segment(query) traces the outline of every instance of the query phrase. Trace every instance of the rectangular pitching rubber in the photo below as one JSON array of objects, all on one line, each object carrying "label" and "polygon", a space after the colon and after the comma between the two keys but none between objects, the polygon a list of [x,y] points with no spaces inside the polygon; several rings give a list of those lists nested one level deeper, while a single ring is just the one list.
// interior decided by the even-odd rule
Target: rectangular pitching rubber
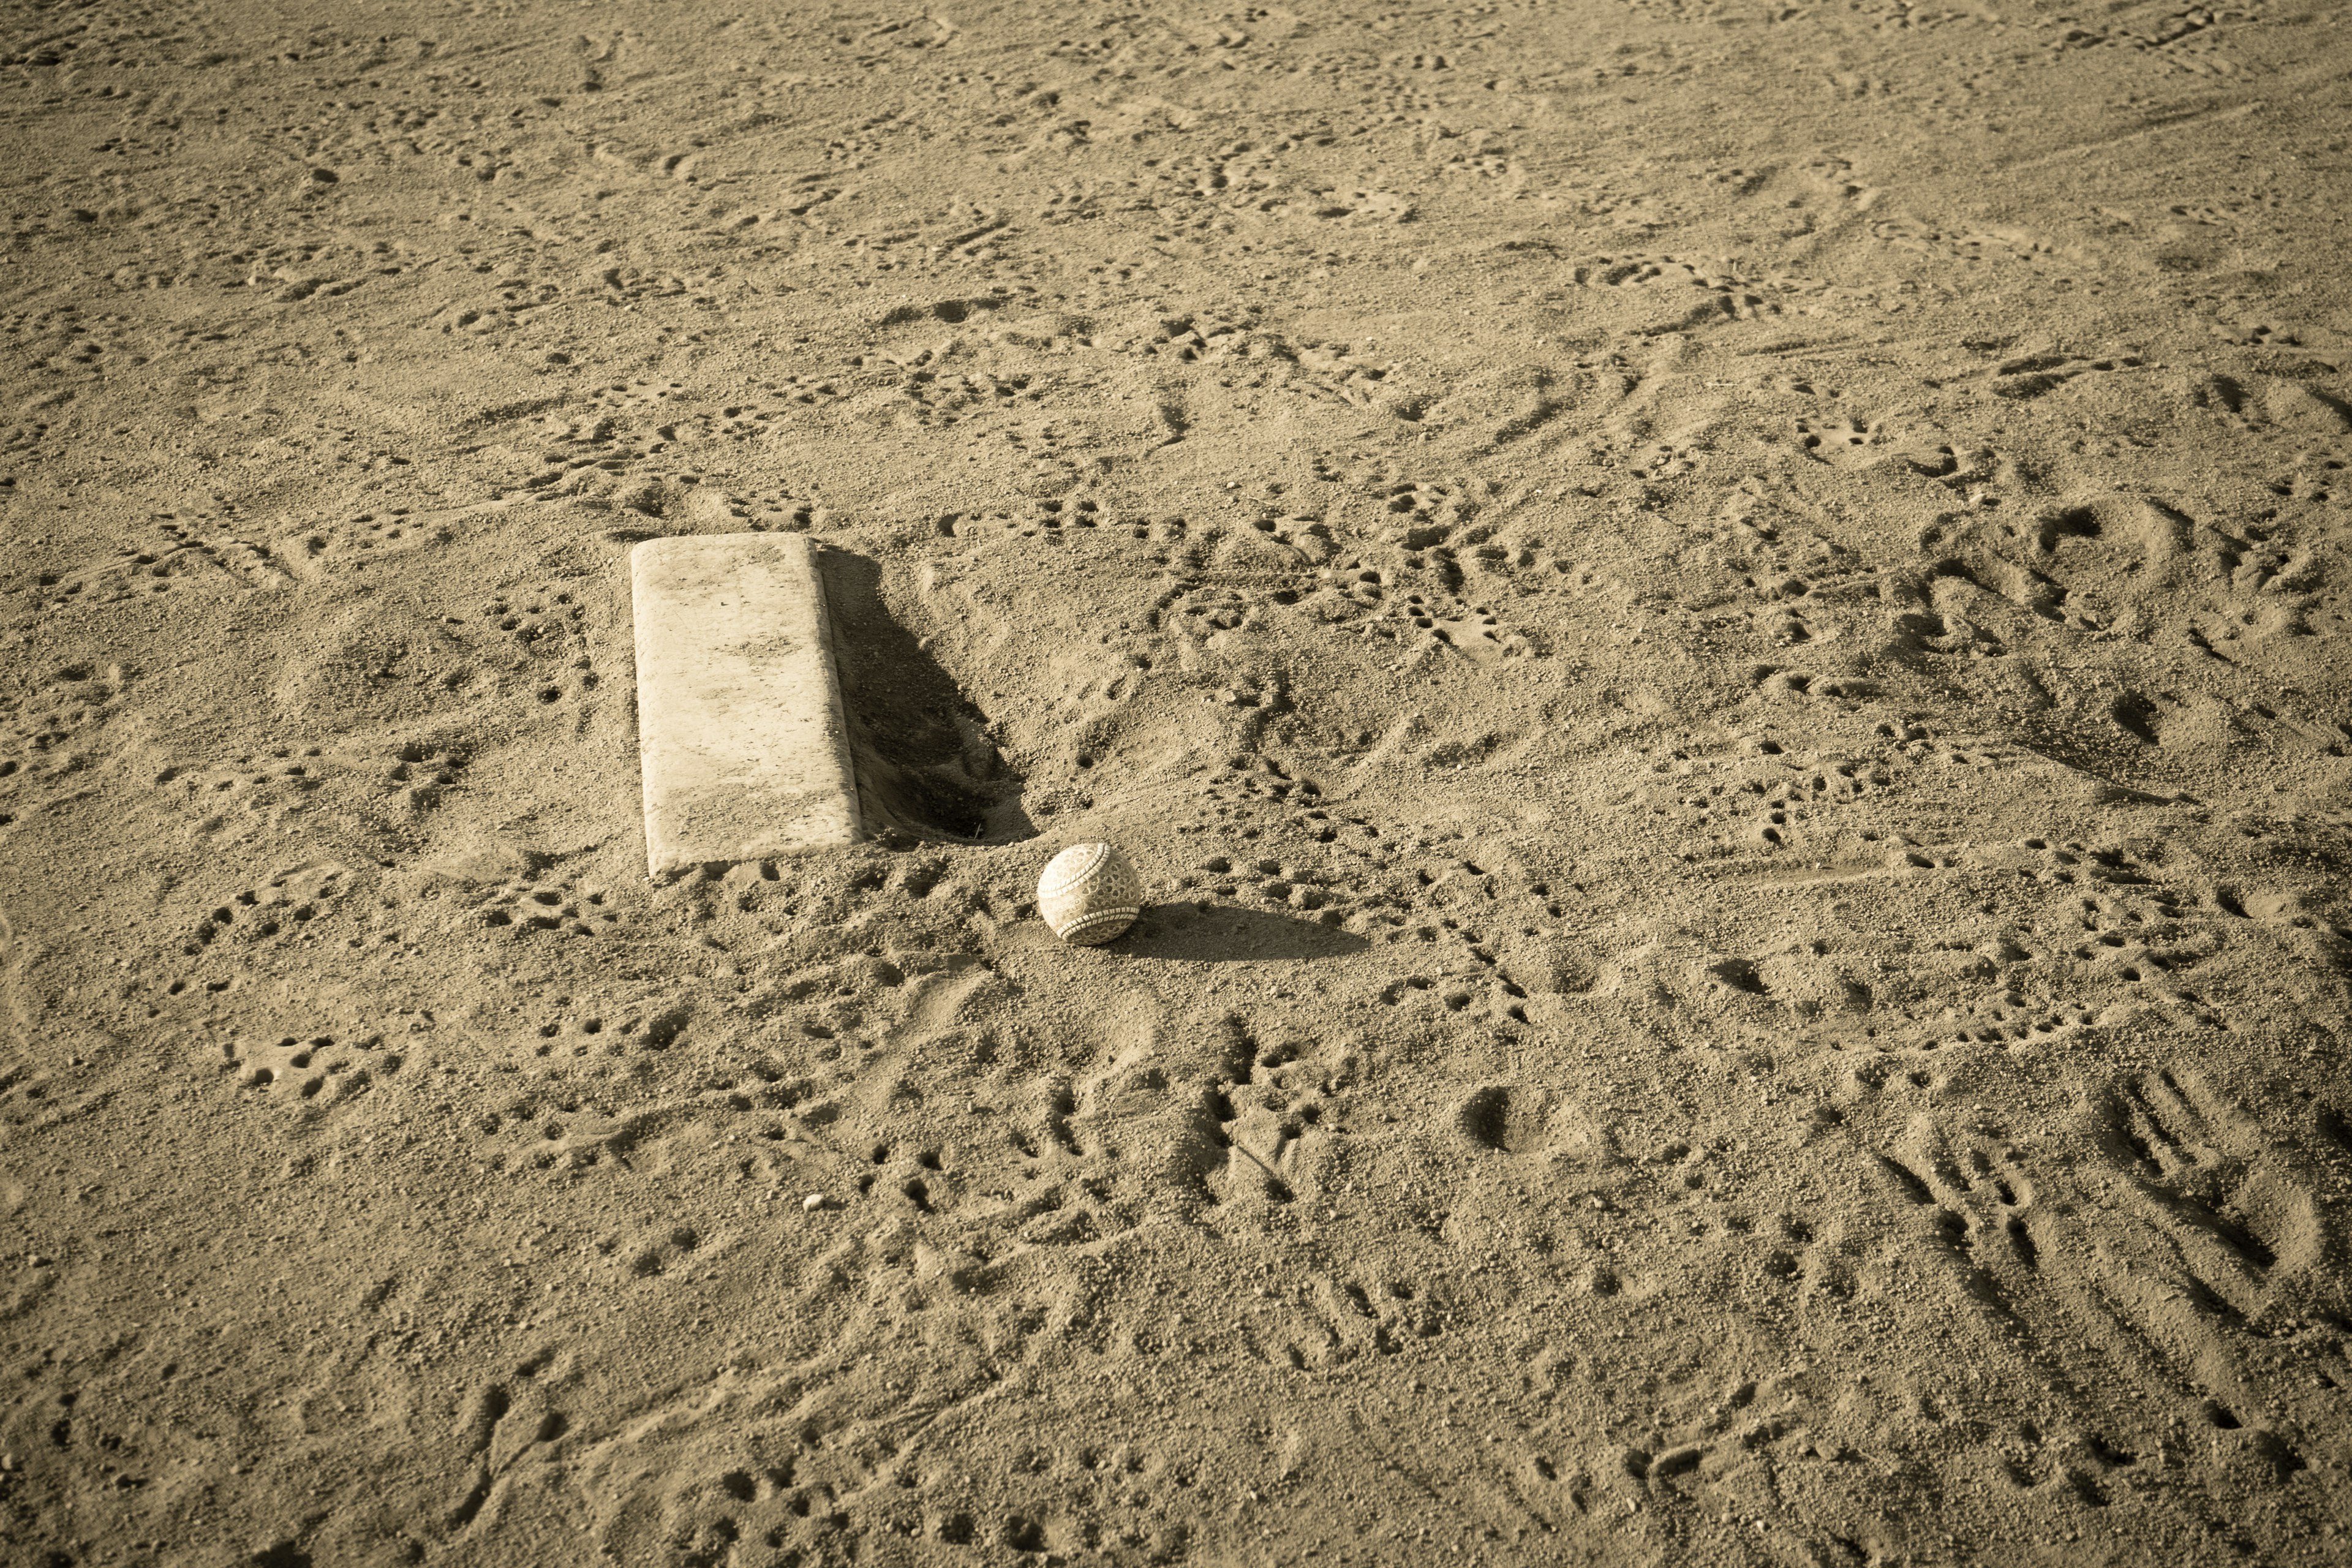
[{"label": "rectangular pitching rubber", "polygon": [[797,534],[740,533],[664,538],[640,543],[632,553],[638,722],[649,874],[659,882],[711,862],[737,862],[856,843],[861,835],[855,782],[821,582],[812,543]]}]

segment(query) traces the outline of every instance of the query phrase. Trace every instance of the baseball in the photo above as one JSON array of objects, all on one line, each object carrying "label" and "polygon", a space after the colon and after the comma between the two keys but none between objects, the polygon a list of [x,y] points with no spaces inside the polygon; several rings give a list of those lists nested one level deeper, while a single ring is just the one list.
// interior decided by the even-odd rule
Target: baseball
[{"label": "baseball", "polygon": [[1107,842],[1074,844],[1052,857],[1040,877],[1037,898],[1040,914],[1057,936],[1073,944],[1097,944],[1112,940],[1129,929],[1139,914],[1143,887],[1132,865],[1119,849]]}]

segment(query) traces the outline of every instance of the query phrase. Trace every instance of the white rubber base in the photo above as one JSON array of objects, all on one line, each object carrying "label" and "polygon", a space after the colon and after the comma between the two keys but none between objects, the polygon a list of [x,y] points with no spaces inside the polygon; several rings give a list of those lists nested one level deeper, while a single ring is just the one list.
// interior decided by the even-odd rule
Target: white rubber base
[{"label": "white rubber base", "polygon": [[667,538],[640,543],[632,552],[638,718],[648,871],[660,881],[709,863],[742,861],[855,843],[862,831],[823,593],[811,542],[795,534],[740,533]]}]

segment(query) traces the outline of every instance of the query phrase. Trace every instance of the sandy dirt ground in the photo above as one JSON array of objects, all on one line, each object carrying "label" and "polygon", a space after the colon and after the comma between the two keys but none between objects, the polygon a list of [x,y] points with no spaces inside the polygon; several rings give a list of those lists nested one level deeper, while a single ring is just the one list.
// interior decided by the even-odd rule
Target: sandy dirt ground
[{"label": "sandy dirt ground", "polygon": [[[2350,761],[2352,18],[2325,4],[1664,0],[1407,6],[205,4],[0,3],[0,1560],[11,1564],[1887,1564],[2337,1563],[2352,1521]],[[626,552],[650,536],[801,530],[823,547],[870,843],[650,883],[640,820]],[[1132,934],[1098,952],[1056,943],[1033,905],[1045,857],[1096,837],[1129,849],[1153,902]]]}]

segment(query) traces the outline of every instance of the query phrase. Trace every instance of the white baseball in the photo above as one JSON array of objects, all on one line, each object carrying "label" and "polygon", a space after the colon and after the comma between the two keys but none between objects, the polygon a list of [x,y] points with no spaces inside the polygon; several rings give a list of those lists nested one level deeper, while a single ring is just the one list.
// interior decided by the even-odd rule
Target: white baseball
[{"label": "white baseball", "polygon": [[1059,938],[1073,944],[1097,944],[1110,941],[1129,929],[1139,914],[1142,900],[1142,884],[1131,863],[1118,848],[1106,842],[1074,844],[1054,856],[1045,868],[1038,885],[1038,906],[1042,917]]}]

